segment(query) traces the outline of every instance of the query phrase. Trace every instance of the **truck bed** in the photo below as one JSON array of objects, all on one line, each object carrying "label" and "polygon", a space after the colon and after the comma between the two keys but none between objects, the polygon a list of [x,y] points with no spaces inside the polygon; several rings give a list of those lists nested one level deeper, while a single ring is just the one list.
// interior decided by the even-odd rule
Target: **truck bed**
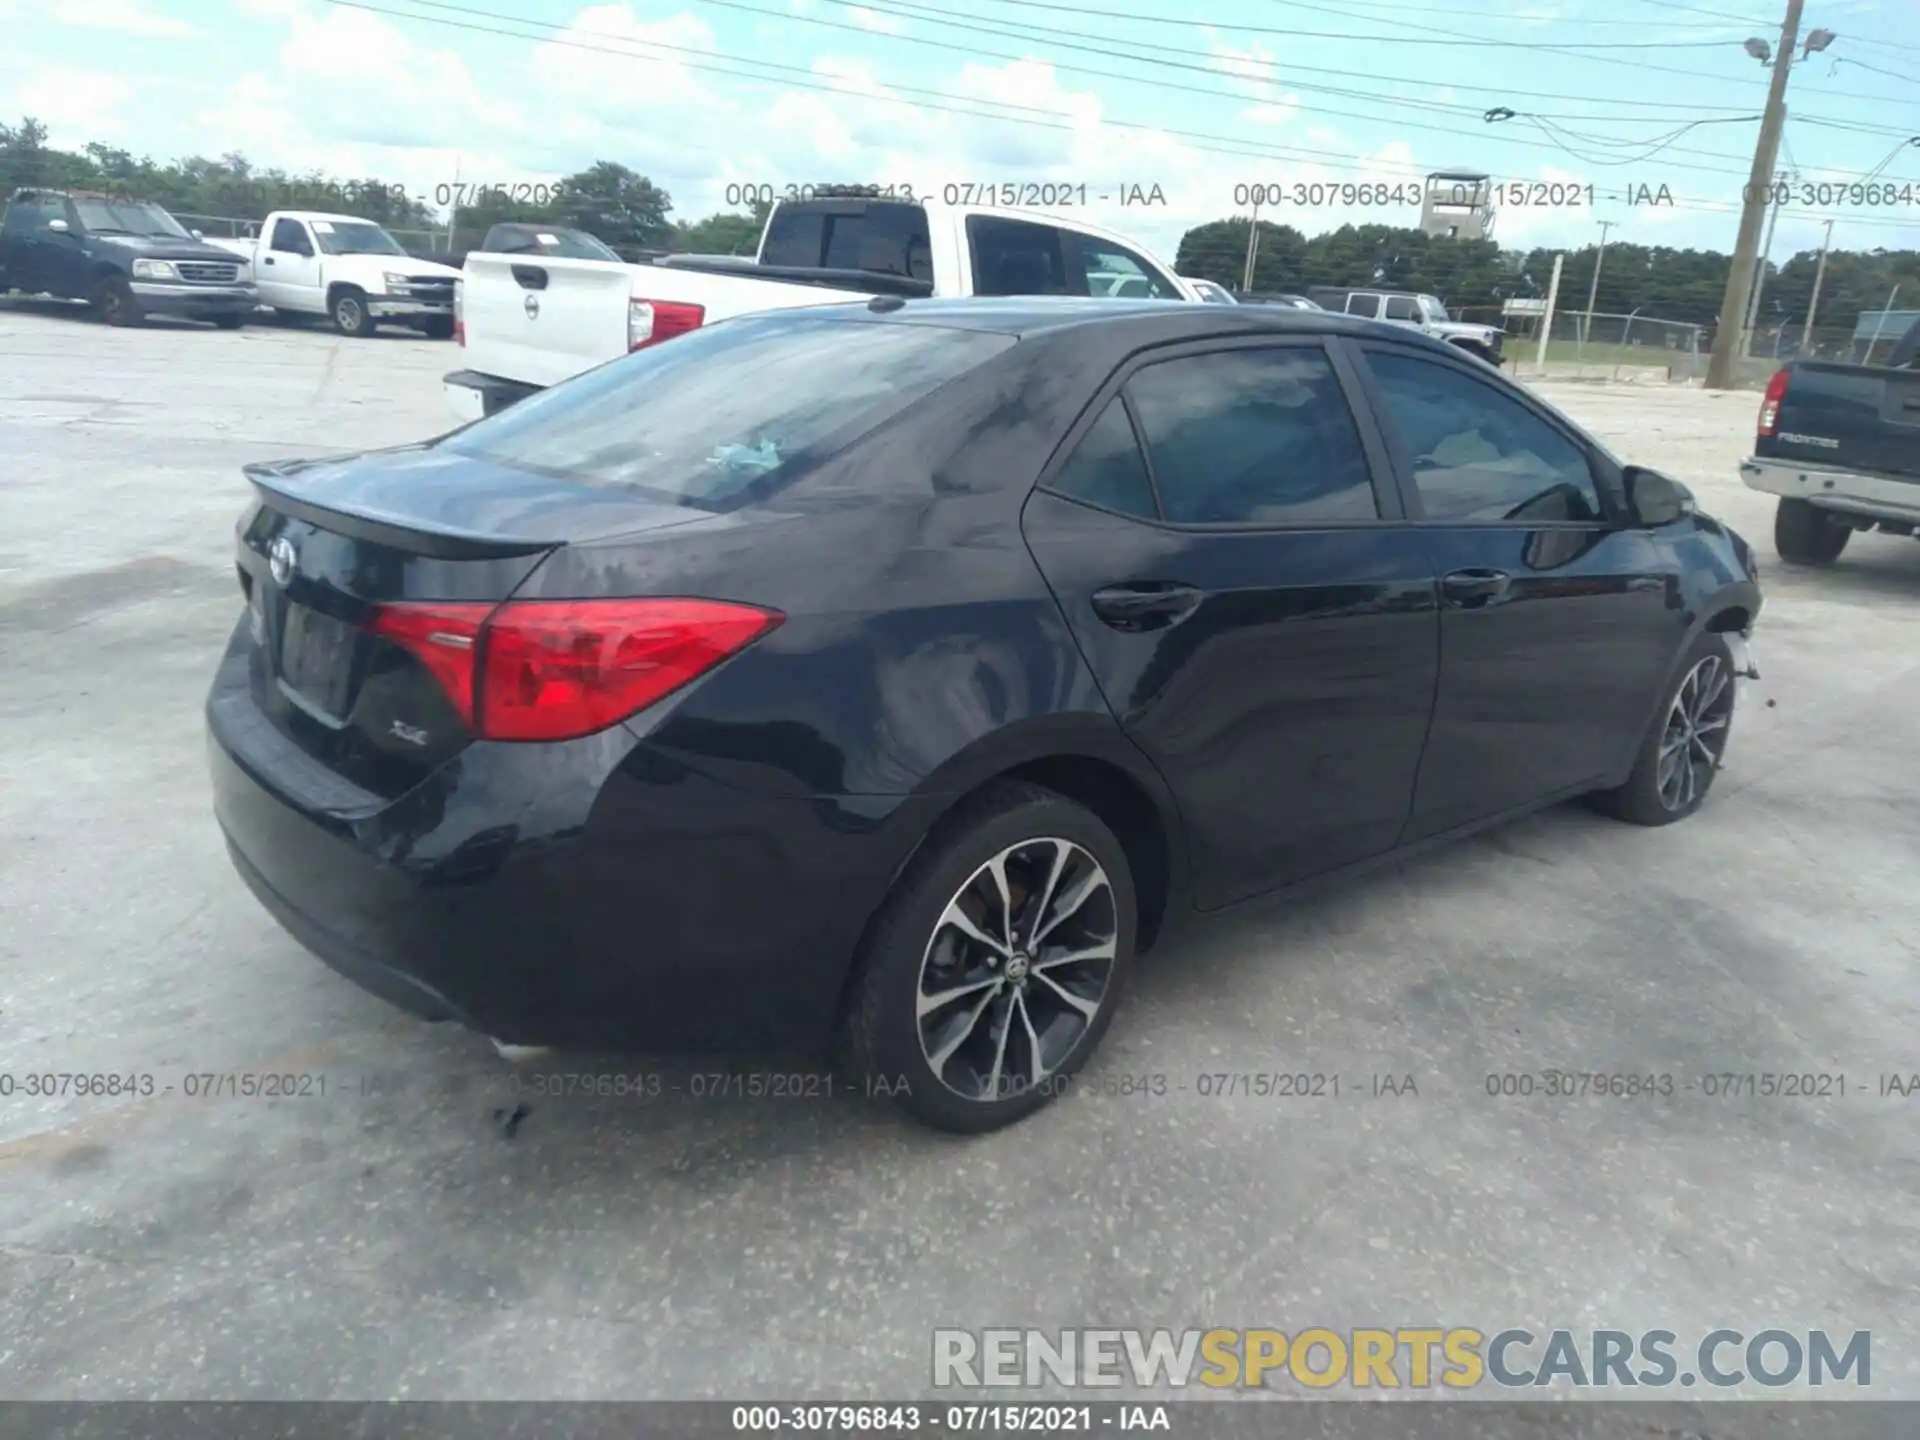
[{"label": "truck bed", "polygon": [[1755,458],[1891,475],[1920,481],[1920,370],[1819,361],[1795,361],[1786,368],[1786,391],[1780,400],[1774,433],[1756,438]]}]

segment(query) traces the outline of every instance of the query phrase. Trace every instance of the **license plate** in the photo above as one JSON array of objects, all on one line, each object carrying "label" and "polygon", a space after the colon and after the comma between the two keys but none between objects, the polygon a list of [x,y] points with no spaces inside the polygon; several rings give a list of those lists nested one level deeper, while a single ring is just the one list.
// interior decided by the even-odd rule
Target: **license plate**
[{"label": "license plate", "polygon": [[346,702],[355,632],[337,620],[302,606],[290,606],[282,638],[282,675],[287,685],[328,714],[337,716],[343,713]]}]

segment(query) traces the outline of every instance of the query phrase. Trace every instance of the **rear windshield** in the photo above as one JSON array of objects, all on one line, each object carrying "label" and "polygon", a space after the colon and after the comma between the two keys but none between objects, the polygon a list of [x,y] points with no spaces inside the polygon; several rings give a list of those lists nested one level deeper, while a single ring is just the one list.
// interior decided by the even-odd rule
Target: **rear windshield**
[{"label": "rear windshield", "polygon": [[603,260],[619,262],[620,255],[593,236],[577,230],[537,226],[499,225],[488,233],[485,249],[493,253],[539,253],[560,258]]},{"label": "rear windshield", "polygon": [[767,266],[871,271],[932,282],[933,277],[927,216],[918,204],[844,201],[777,205],[771,215],[759,259]]},{"label": "rear windshield", "polygon": [[449,450],[588,485],[623,489],[642,497],[712,511],[729,510],[770,493],[922,397],[1017,343],[1013,336],[911,324],[838,320],[777,313],[733,320],[677,337],[585,373],[456,432],[441,442]]}]

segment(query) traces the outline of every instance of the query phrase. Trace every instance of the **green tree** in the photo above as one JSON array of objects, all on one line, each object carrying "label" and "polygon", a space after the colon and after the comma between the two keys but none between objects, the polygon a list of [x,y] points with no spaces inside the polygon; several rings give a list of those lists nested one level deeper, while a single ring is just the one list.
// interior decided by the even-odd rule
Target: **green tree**
[{"label": "green tree", "polygon": [[662,245],[672,236],[670,196],[643,176],[618,163],[604,160],[564,179],[556,216],[568,225],[585,230],[613,247],[650,248]]},{"label": "green tree", "polygon": [[694,253],[750,256],[756,254],[771,204],[763,201],[754,201],[750,213],[719,212],[693,223],[676,226],[671,243],[676,250]]}]

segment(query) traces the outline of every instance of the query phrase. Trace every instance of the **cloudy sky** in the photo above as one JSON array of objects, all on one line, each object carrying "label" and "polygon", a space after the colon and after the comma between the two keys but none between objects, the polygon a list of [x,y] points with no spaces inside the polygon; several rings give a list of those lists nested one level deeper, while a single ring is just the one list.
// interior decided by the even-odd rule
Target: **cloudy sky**
[{"label": "cloudy sky", "polygon": [[[682,219],[725,208],[730,187],[834,180],[902,184],[938,194],[948,183],[1059,182],[1087,186],[1089,214],[1169,254],[1188,225],[1232,214],[1252,184],[1283,186],[1284,202],[1261,213],[1313,231],[1350,221],[1412,219],[1397,189],[1438,167],[1483,170],[1503,182],[1547,182],[1502,205],[1495,236],[1507,243],[1586,244],[1611,220],[1611,239],[1729,248],[1770,73],[1742,47],[1755,34],[1777,47],[1782,0],[1216,0],[1204,25],[1175,0],[650,0],[591,5],[563,0],[0,0],[0,113],[40,117],[61,146],[95,139],[159,157],[241,150],[258,164],[391,179],[430,199],[436,185],[552,178],[604,157],[632,166],[667,188]],[[1817,245],[1828,215],[1840,248],[1920,248],[1920,5],[1913,0],[1808,0],[1803,31],[1824,26],[1838,38],[1794,68],[1782,162],[1808,188],[1780,218],[1774,258]],[[1324,186],[1365,181],[1386,203],[1347,206]],[[1114,195],[1134,186],[1166,203],[1122,208]],[[1880,168],[1884,189],[1846,191]]]}]

